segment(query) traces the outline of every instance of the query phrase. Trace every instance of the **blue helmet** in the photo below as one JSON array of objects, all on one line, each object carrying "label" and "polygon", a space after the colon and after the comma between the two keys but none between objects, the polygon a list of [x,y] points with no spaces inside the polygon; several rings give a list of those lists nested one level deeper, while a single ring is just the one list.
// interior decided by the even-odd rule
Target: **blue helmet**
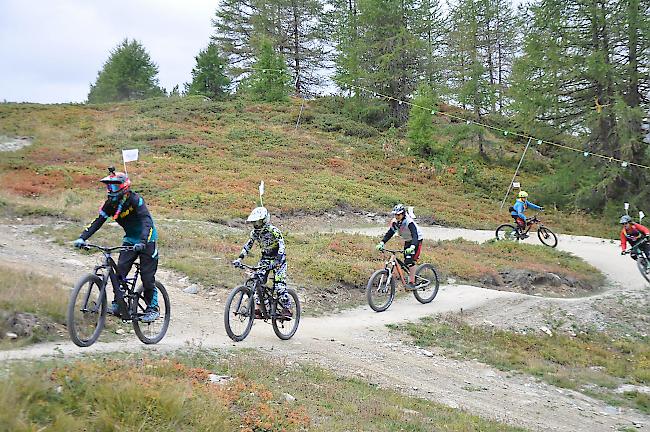
[{"label": "blue helmet", "polygon": [[619,223],[622,224],[632,223],[633,222],[632,218],[628,215],[623,215],[620,219]]}]

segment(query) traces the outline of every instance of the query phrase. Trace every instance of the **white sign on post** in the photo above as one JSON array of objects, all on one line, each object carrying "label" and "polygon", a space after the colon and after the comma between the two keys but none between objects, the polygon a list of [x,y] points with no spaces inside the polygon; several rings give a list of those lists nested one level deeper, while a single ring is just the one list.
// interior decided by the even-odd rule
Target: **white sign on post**
[{"label": "white sign on post", "polygon": [[138,160],[139,153],[139,149],[131,149],[127,150],[122,150],[124,163]]},{"label": "white sign on post", "polygon": [[263,206],[264,185],[264,180],[263,182],[262,180],[259,186],[260,205],[261,206]]},{"label": "white sign on post", "polygon": [[643,211],[639,211],[639,221],[641,221],[645,216],[644,212]]},{"label": "white sign on post", "polygon": [[512,187],[515,188],[520,188],[520,182],[513,182]]},{"label": "white sign on post", "polygon": [[629,204],[630,203],[626,202],[624,204],[624,209],[627,210],[629,209]]}]

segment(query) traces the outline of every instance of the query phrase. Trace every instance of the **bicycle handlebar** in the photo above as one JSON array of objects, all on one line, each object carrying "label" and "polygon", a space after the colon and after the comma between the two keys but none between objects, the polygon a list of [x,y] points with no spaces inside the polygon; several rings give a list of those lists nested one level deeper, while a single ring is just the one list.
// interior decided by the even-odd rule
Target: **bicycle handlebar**
[{"label": "bicycle handlebar", "polygon": [[629,254],[631,253],[633,249],[638,248],[641,244],[649,242],[648,241],[648,237],[644,237],[628,249],[624,251],[623,250],[623,255]]},{"label": "bicycle handlebar", "polygon": [[255,272],[266,268],[263,266],[256,267],[247,265],[248,264],[241,263],[238,265],[232,265],[236,267],[236,268],[240,268],[248,270],[255,271]]},{"label": "bicycle handlebar", "polygon": [[100,250],[103,252],[108,253],[115,251],[132,251],[134,250],[134,246],[126,246],[124,245],[112,247],[106,247],[98,245],[87,243],[81,247],[85,250],[89,250],[93,248]]},{"label": "bicycle handlebar", "polygon": [[404,250],[393,250],[384,248],[379,251],[383,252],[394,253],[399,253],[403,254],[405,253]]}]

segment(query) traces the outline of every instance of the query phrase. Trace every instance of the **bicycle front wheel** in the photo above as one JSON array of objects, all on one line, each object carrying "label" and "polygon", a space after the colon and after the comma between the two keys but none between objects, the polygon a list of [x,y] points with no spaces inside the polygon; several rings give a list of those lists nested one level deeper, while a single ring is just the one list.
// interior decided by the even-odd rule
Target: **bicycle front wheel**
[{"label": "bicycle front wheel", "polygon": [[640,255],[637,259],[637,266],[640,272],[646,281],[650,282],[650,275],[649,273],[650,269],[648,267],[648,262],[646,258],[642,255]]},{"label": "bicycle front wheel", "polygon": [[104,326],[107,303],[105,289],[102,291],[102,279],[98,276],[94,274],[87,274],[76,283],[72,291],[68,305],[67,316],[67,326],[70,338],[78,346],[83,347],[87,347],[93,344],[98,338]]},{"label": "bicycle front wheel", "polygon": [[235,288],[229,295],[225,304],[224,323],[226,332],[231,339],[236,342],[244,340],[250,332],[253,324],[254,312],[254,303],[252,291],[247,287],[242,285]]},{"label": "bicycle front wheel", "polygon": [[413,294],[418,301],[423,304],[426,304],[432,301],[437,295],[439,287],[439,279],[436,271],[432,264],[425,263],[416,268],[415,279],[416,290],[413,291]]},{"label": "bicycle front wheel", "polygon": [[135,305],[135,311],[134,318],[132,322],[133,327],[136,334],[141,341],[146,344],[155,344],[161,341],[165,335],[169,325],[171,313],[171,308],[168,294],[164,286],[157,280],[155,286],[156,292],[154,295],[158,302],[159,317],[155,320],[151,322],[144,322],[139,319],[145,312],[147,308],[147,304],[144,297],[142,286],[136,291],[137,297],[137,301]]},{"label": "bicycle front wheel", "polygon": [[545,245],[554,248],[557,246],[558,241],[556,236],[551,230],[546,227],[539,227],[537,232],[539,240]]},{"label": "bicycle front wheel", "polygon": [[496,235],[496,239],[500,241],[518,241],[519,237],[517,232],[516,227],[510,224],[502,224],[497,228],[495,233]]},{"label": "bicycle front wheel", "polygon": [[369,279],[366,290],[368,304],[375,312],[384,312],[392,303],[395,296],[395,282],[393,278],[389,277],[389,273],[386,269],[382,269],[376,271]]},{"label": "bicycle front wheel", "polygon": [[[296,333],[300,320],[301,308],[298,296],[295,290],[288,288],[287,292],[291,298],[291,306],[287,309],[291,310],[292,318],[272,318],[272,327],[277,337],[283,340],[288,340]],[[278,302],[277,308],[282,308]]]}]

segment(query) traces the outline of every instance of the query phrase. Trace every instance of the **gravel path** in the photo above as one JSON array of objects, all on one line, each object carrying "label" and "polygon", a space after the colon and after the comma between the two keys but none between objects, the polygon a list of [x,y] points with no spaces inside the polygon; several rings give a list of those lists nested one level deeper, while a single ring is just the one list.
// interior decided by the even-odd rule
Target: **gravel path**
[{"label": "gravel path", "polygon": [[[626,296],[647,299],[647,290],[631,259],[619,256],[616,246],[607,241],[586,237],[560,236],[559,248],[575,253],[603,271],[610,280],[606,291],[593,297],[577,299],[548,299],[463,285],[444,285],[433,303],[424,306],[408,295],[399,298],[386,312],[378,314],[364,306],[326,317],[303,319],[295,337],[287,342],[278,341],[269,326],[257,321],[251,334],[244,342],[235,344],[228,339],[223,328],[223,296],[206,297],[183,293],[189,282],[178,274],[161,268],[158,276],[168,289],[172,302],[172,321],[166,338],[158,346],[144,346],[131,334],[116,342],[99,342],[87,349],[80,349],[68,341],[41,344],[20,349],[0,352],[0,361],[48,356],[66,357],[93,352],[129,351],[167,351],[190,345],[219,348],[254,348],[295,361],[307,361],[317,363],[347,376],[356,376],[378,385],[397,389],[405,393],[439,402],[486,417],[540,431],[609,431],[632,426],[639,430],[650,430],[650,418],[633,410],[615,408],[579,393],[551,386],[525,375],[501,372],[475,361],[459,361],[446,358],[438,353],[416,347],[386,329],[385,324],[409,321],[437,313],[463,311],[499,325],[508,325],[510,318],[537,320],[532,311],[553,305],[576,314],[591,310],[594,302]],[[49,243],[31,233],[35,225],[0,225],[0,262],[58,276],[70,284],[92,267],[97,258]],[[427,239],[450,239],[462,237],[477,241],[491,238],[493,232],[438,228],[424,228]],[[346,231],[378,236],[384,227]]]}]

